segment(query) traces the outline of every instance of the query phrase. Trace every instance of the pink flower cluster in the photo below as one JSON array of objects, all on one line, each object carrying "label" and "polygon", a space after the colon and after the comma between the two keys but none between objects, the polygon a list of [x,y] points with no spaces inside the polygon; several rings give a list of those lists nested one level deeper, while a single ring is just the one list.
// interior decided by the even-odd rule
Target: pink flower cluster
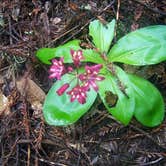
[{"label": "pink flower cluster", "polygon": [[50,67],[50,71],[49,69],[50,74],[49,78],[57,78],[55,79],[60,80],[62,75],[65,73],[65,68],[63,62],[64,62],[64,58],[62,56],[59,61],[55,59],[52,60],[52,66]]},{"label": "pink flower cluster", "polygon": [[[76,79],[78,79],[77,83],[78,84],[66,93],[71,96],[70,101],[72,102],[77,99],[80,104],[84,104],[86,101],[87,94],[86,93],[90,90],[91,86],[95,91],[98,91],[98,87],[96,83],[96,81],[101,81],[105,79],[104,77],[100,76],[99,77],[99,72],[102,67],[101,63],[96,65],[90,66],[86,65],[85,68],[85,72],[80,74],[78,74],[76,75]],[[62,56],[59,60],[59,61],[55,59],[52,60],[52,65],[50,68],[50,74],[49,78],[55,78],[58,80],[60,80],[62,75],[68,72],[72,72],[73,70],[73,68],[72,67],[68,67],[68,69],[66,69],[63,62],[64,62],[64,58]],[[84,60],[82,50],[76,50],[78,51],[72,50],[70,50],[70,54],[71,54],[74,65],[76,68],[77,70],[81,63],[81,60]],[[70,86],[70,83],[66,83],[60,87],[56,92],[60,97]]]}]

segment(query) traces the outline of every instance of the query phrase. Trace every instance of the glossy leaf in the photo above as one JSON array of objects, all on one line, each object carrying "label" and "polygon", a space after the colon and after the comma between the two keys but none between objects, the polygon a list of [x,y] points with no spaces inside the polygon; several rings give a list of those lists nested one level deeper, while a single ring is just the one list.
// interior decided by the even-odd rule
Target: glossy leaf
[{"label": "glossy leaf", "polygon": [[94,20],[94,21],[90,23],[89,28],[89,33],[91,37],[92,35],[93,41],[93,42],[97,48],[98,48],[100,52],[104,52],[107,53],[110,47],[112,40],[114,36],[114,30],[115,24],[115,20],[113,20],[109,23],[105,25],[98,20]]},{"label": "glossy leaf", "polygon": [[151,83],[144,79],[133,75],[129,75],[130,83],[130,85],[133,89],[133,98],[135,98],[136,103],[135,107],[135,111],[134,116],[135,114],[136,119],[144,125],[149,127],[153,127],[159,125],[162,121],[164,117],[164,102],[162,97],[160,93],[157,88],[154,87]]},{"label": "glossy leaf", "polygon": [[[64,84],[71,81],[73,79],[73,75],[69,74],[65,74],[62,78],[62,80],[55,83],[49,91],[47,95],[45,100],[43,109],[44,117],[47,123],[51,125],[60,126],[70,125],[71,124],[75,122],[84,114],[89,110],[96,98],[97,94],[96,92],[92,90],[87,93],[87,102],[84,104],[79,104],[77,100],[73,102],[70,102],[70,97],[69,95],[65,93],[61,96],[58,96],[56,92],[57,90],[58,89]],[[73,87],[75,86],[76,82],[76,80],[70,83],[70,88],[66,91],[68,91]]]},{"label": "glossy leaf", "polygon": [[[106,79],[100,82],[99,85],[99,94],[105,106],[110,113],[118,120],[124,124],[127,125],[130,121],[134,113],[135,105],[135,100],[129,94],[133,93],[132,92],[132,90],[130,87],[126,87],[125,92],[123,92],[120,88],[120,86],[116,77],[106,72],[104,73],[107,73]],[[109,106],[113,97],[114,99],[117,94],[117,101],[116,105],[111,107]],[[108,98],[107,100],[107,91],[109,96],[109,91],[112,92],[110,97],[110,99]],[[119,70],[119,72],[125,74],[124,72]],[[128,79],[127,75],[125,79]]]},{"label": "glossy leaf", "polygon": [[102,63],[100,64],[104,63],[104,61],[101,57],[100,54],[99,54],[93,50],[91,49],[84,49],[83,51],[83,55],[85,58],[86,59],[82,61],[87,62],[98,63]]},{"label": "glossy leaf", "polygon": [[[40,61],[41,61],[46,64],[51,64],[51,60],[54,58],[64,56],[64,62],[67,63],[71,63],[73,62],[72,59],[70,52],[70,49],[79,50],[82,48],[79,45],[80,41],[78,40],[73,40],[61,46],[54,48],[42,48],[38,50],[36,55]],[[101,63],[103,63],[103,60],[98,53],[91,49],[82,49],[83,53],[83,56],[86,58],[82,61],[86,62]]]},{"label": "glossy leaf", "polygon": [[55,48],[42,48],[38,50],[36,54],[37,58],[43,63],[47,64],[51,64],[50,60],[54,58],[55,56]]},{"label": "glossy leaf", "polygon": [[64,59],[65,64],[66,63],[70,63],[72,62],[72,58],[70,53],[70,49],[78,50],[81,49],[79,45],[80,43],[80,41],[78,40],[72,40],[74,41],[69,41],[69,42],[61,46],[54,48],[42,48],[37,51],[36,55],[40,61],[46,64],[51,64],[51,60],[54,58],[58,57],[62,57],[63,55]]},{"label": "glossy leaf", "polygon": [[166,60],[166,26],[162,25],[157,25],[155,26],[151,26],[137,30],[128,34],[120,39],[117,43],[113,46],[108,55],[109,56],[109,60],[113,62],[121,62],[126,64],[137,65],[143,65],[156,64]]}]

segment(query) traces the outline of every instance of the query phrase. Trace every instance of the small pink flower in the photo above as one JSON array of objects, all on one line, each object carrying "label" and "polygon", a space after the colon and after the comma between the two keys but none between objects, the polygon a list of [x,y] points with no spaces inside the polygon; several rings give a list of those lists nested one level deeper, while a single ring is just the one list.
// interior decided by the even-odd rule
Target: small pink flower
[{"label": "small pink flower", "polygon": [[50,74],[49,78],[57,78],[55,79],[60,80],[62,75],[65,73],[65,68],[63,62],[64,62],[64,58],[62,56],[59,61],[55,59],[52,60],[52,65],[49,70]]},{"label": "small pink flower", "polygon": [[76,86],[70,91],[66,93],[72,96],[71,97],[70,101],[73,102],[76,98],[80,104],[84,104],[86,101],[86,96],[87,98],[86,93],[86,89],[85,88],[80,86],[81,85],[78,85]]},{"label": "small pink flower", "polygon": [[72,56],[73,61],[75,66],[78,67],[80,65],[80,61],[84,59],[82,52],[82,50],[78,50],[76,51],[72,49],[71,48],[70,52]]},{"label": "small pink flower", "polygon": [[69,84],[67,83],[65,84],[59,88],[56,92],[60,97],[69,87]]},{"label": "small pink flower", "polygon": [[80,80],[84,82],[85,82],[84,87],[86,90],[89,90],[91,85],[95,91],[98,91],[98,87],[96,83],[96,81],[101,81],[105,79],[104,77],[98,75],[99,72],[102,67],[102,65],[98,64],[99,65],[89,66],[85,66],[85,68],[86,72],[84,74],[80,74],[79,77]]}]

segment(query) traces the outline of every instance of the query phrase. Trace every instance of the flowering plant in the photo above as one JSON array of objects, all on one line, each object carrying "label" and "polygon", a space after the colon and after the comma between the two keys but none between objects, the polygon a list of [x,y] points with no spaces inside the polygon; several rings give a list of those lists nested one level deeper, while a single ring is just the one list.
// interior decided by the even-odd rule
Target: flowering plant
[{"label": "flowering plant", "polygon": [[116,62],[139,66],[156,64],[166,60],[166,26],[160,25],[146,27],[135,31],[128,34],[119,40],[115,45],[110,48],[114,34],[115,20],[113,20],[104,26],[99,20],[95,20],[89,24],[89,34],[92,38],[92,41],[87,44],[83,43],[79,40],[74,40],[55,48],[42,48],[37,51],[37,56],[44,64],[52,64],[49,71],[51,79],[57,80],[49,91],[45,100],[43,108],[43,111],[45,119],[50,125],[62,126],[71,124],[75,122],[84,114],[88,111],[93,104],[98,93],[106,108],[117,120],[126,125],[129,123],[133,116],[142,124],[149,127],[153,127],[160,124],[164,117],[164,102],[160,93],[150,82],[132,74],[128,74],[121,68],[113,63]]}]

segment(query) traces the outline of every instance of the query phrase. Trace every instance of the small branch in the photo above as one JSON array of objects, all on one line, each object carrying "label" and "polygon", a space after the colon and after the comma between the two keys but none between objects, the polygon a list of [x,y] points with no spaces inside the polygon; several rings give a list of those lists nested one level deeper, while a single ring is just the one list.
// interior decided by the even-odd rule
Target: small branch
[{"label": "small branch", "polygon": [[105,7],[99,14],[100,15],[113,5],[115,2],[115,0],[113,0],[110,4]]},{"label": "small branch", "polygon": [[120,0],[118,0],[117,10],[116,15],[116,21],[120,20],[119,19],[119,15],[120,5]]},{"label": "small branch", "polygon": [[119,160],[121,161],[129,164],[136,165],[145,166],[149,166],[155,164],[156,164],[162,160],[163,160],[163,157],[161,157],[153,161],[145,163],[135,162],[125,160],[121,159]]},{"label": "small branch", "polygon": [[12,146],[10,151],[9,154],[8,154],[4,157],[6,158],[4,162],[1,164],[5,166],[7,164],[10,157],[14,152],[16,146],[20,138],[18,137],[14,143],[14,145]]},{"label": "small branch", "polygon": [[141,166],[146,166],[156,164],[162,160],[163,160],[163,157],[161,157],[157,159],[150,162],[144,163],[140,163],[142,164],[139,163]]},{"label": "small branch", "polygon": [[[93,18],[88,21],[87,22],[87,23],[82,26],[79,30],[74,33],[63,42],[62,44],[66,43],[68,41],[76,35],[79,34],[90,22],[95,18]],[[70,30],[70,31],[75,29],[80,26],[76,26],[76,28]]]},{"label": "small branch", "polygon": [[68,31],[67,31],[51,41],[47,44],[45,45],[48,46],[53,43],[57,40],[63,37],[71,32],[76,29],[78,28],[80,29],[74,33],[63,42],[62,44],[66,43],[68,41],[76,35],[80,33],[87,25],[97,17],[97,15],[100,15],[113,5],[115,2],[115,0],[114,0],[112,1],[111,1],[109,5],[108,5],[96,15],[87,21],[83,26],[79,28],[79,26],[80,25],[78,25],[74,27]]},{"label": "small branch", "polygon": [[27,161],[27,166],[30,166],[30,157],[31,155],[30,144],[28,144],[28,148]]},{"label": "small branch", "polygon": [[9,32],[10,36],[9,41],[10,39],[10,45],[14,44],[13,43],[12,36],[11,38],[12,34],[12,32],[11,19],[9,15],[8,19],[9,25]]},{"label": "small branch", "polygon": [[[148,138],[158,146],[162,149],[165,150],[166,150],[166,147],[165,147],[161,145],[154,139],[153,138],[153,137],[148,134],[148,133],[141,129],[131,124],[129,124],[129,128],[130,127],[135,130],[146,136]],[[109,118],[113,120],[119,124],[122,124],[115,119],[115,118],[110,115],[108,115],[108,119]]]},{"label": "small branch", "polygon": [[[49,161],[43,158],[38,158],[39,161],[47,164],[47,165],[54,166],[68,166],[66,164],[60,163]],[[26,154],[28,153],[24,150],[22,149],[21,149],[21,151]],[[31,155],[33,159],[36,159],[36,157],[37,156]]]},{"label": "small branch", "polygon": [[78,25],[76,26],[62,34],[56,38],[51,41],[47,44],[44,46],[51,46],[49,45],[55,42],[55,41],[63,37],[74,30],[80,26]]},{"label": "small branch", "polygon": [[144,3],[139,0],[132,0],[144,6],[148,9],[152,11],[161,15],[166,16],[166,13],[158,9],[154,8],[151,7]]},{"label": "small branch", "polygon": [[143,134],[152,141],[158,146],[162,149],[166,150],[166,147],[164,147],[158,143],[155,139],[146,132],[143,130],[131,124],[128,126],[132,128],[137,131],[138,131]]}]

